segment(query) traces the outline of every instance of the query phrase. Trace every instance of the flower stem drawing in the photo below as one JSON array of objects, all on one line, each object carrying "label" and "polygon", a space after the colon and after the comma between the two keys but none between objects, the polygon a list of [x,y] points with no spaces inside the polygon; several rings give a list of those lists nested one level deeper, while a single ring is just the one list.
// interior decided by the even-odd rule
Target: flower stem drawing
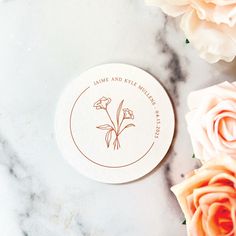
[{"label": "flower stem drawing", "polygon": [[108,149],[111,145],[112,138],[113,139],[113,143],[112,143],[114,150],[118,150],[121,147],[119,138],[122,133],[127,129],[131,127],[135,127],[136,126],[132,123],[125,122],[125,121],[134,119],[134,116],[133,111],[128,108],[123,108],[124,100],[121,101],[117,109],[116,114],[116,120],[113,120],[110,114],[108,109],[109,105],[112,101],[111,98],[103,97],[94,103],[94,107],[98,110],[103,110],[105,111],[109,121],[109,124],[105,124],[97,126],[96,128],[107,131],[105,135],[105,142]]}]

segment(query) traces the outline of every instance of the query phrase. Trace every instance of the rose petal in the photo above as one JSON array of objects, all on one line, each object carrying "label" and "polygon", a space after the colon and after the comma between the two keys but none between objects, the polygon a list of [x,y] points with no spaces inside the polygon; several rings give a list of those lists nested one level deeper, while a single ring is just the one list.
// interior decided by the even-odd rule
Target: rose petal
[{"label": "rose petal", "polygon": [[228,156],[221,157],[213,159],[210,161],[205,163],[198,171],[206,170],[211,171],[220,171],[222,173],[235,173],[236,171],[236,161],[232,158]]},{"label": "rose petal", "polygon": [[187,225],[189,233],[189,235],[194,236],[206,236],[206,234],[205,234],[201,219],[202,217],[202,213],[200,208],[198,208],[192,218],[189,224],[190,225]]},{"label": "rose petal", "polygon": [[218,116],[216,117],[218,125],[217,124],[216,129],[222,138],[229,143],[231,143],[235,141],[236,139],[236,113],[234,112],[225,112],[220,116]]},{"label": "rose petal", "polygon": [[208,101],[210,97],[211,101],[209,102],[213,103],[211,107],[209,104],[209,109],[216,105],[217,104],[219,100],[231,99],[235,101],[236,101],[236,82],[232,83],[230,83],[227,81],[224,82],[217,85],[211,86],[207,88],[196,91],[190,93],[188,97],[188,106],[190,110],[192,110],[198,108],[204,104],[206,100]]},{"label": "rose petal", "polygon": [[[230,207],[228,204],[224,203],[216,203],[218,202],[214,203],[209,207],[209,214],[207,222],[208,226],[208,234],[209,236],[224,235],[232,235],[233,225],[233,223],[231,217]],[[218,222],[222,219],[227,220],[228,224],[222,225],[223,224],[219,224],[223,222]]]},{"label": "rose petal", "polygon": [[192,2],[192,6],[195,10],[196,9],[198,17],[202,20],[205,20],[210,21],[217,24],[221,24],[222,23],[227,24],[231,27],[233,27],[235,25],[236,21],[236,3],[234,6],[230,5],[227,5],[221,6],[217,4],[211,3],[213,2],[207,3],[206,1],[198,0],[193,0]]},{"label": "rose petal", "polygon": [[215,184],[219,184],[225,186],[231,186],[235,188],[236,188],[236,178],[229,174],[224,172],[225,173],[221,173],[215,176],[209,181],[209,185]]},{"label": "rose petal", "polygon": [[232,5],[236,4],[236,0],[205,0],[205,2],[210,3],[214,3],[216,5],[223,6],[228,5]]},{"label": "rose petal", "polygon": [[[235,153],[236,147],[236,131],[234,127],[235,127],[236,123],[236,103],[231,101],[223,101],[218,104],[211,110],[205,115],[205,128],[207,131],[207,135],[212,144],[213,148],[217,151],[221,151],[226,153],[231,154]],[[224,122],[228,120],[230,122],[227,122],[226,126],[227,127],[221,126],[225,124],[221,122],[224,120]],[[233,122],[233,126],[229,123]]]},{"label": "rose petal", "polygon": [[224,60],[228,62],[232,61],[236,54],[236,26],[232,27],[227,26],[226,24],[222,24],[218,25],[215,23],[200,19],[197,15],[196,11],[192,10],[184,14],[181,21],[181,27],[185,33],[186,36],[196,49],[199,51],[200,57],[206,60],[210,63],[214,63],[220,60]]},{"label": "rose petal", "polygon": [[[219,200],[219,197],[223,198],[223,197],[227,198],[229,196],[236,197],[235,189],[231,187],[227,186],[221,186],[223,185],[217,186],[212,185],[208,186],[202,187],[198,189],[194,189],[193,194],[193,200],[195,208],[197,208],[200,206],[198,205],[206,204],[210,204]],[[202,201],[206,201],[206,199],[204,199],[207,195],[207,198],[208,202],[204,202]],[[203,198],[202,200],[202,196]]]},{"label": "rose petal", "polygon": [[149,5],[157,6],[161,8],[163,12],[171,16],[175,17],[181,15],[186,12],[190,9],[189,1],[187,0],[179,0],[181,1],[175,0],[167,0],[169,1],[163,0],[146,0],[146,3]]}]

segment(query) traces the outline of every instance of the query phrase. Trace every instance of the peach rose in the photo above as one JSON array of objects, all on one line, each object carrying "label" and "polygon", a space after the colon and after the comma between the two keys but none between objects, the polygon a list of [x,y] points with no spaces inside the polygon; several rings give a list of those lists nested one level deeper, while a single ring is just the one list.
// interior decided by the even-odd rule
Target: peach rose
[{"label": "peach rose", "polygon": [[214,63],[220,60],[224,60],[228,62],[232,61],[236,54],[236,0],[146,0],[147,3],[151,5],[157,5],[167,14],[175,17],[181,15],[181,27],[190,43],[199,51],[200,57],[211,63]]},{"label": "peach rose", "polygon": [[199,169],[194,171],[194,174],[183,182],[171,188],[176,196],[181,207],[185,215],[188,233],[189,236],[236,236],[236,161],[228,156],[224,158],[219,158],[213,159],[207,162]]},{"label": "peach rose", "polygon": [[190,111],[186,116],[187,123],[193,146],[193,148],[196,158],[199,158],[203,162],[215,157],[216,156],[227,155],[236,158],[236,82],[233,83],[226,82],[204,89],[190,93],[188,100]]}]

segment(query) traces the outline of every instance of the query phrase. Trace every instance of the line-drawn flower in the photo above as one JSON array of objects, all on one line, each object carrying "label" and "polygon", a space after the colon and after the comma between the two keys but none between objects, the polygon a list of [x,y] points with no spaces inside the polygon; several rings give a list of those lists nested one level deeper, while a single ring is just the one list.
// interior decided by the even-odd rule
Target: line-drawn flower
[{"label": "line-drawn flower", "polygon": [[101,98],[97,101],[94,103],[94,107],[98,110],[101,109],[105,109],[103,110],[107,109],[108,104],[111,102],[111,99],[106,97],[103,97]]},{"label": "line-drawn flower", "polygon": [[[111,102],[112,100],[111,99],[106,97],[101,97],[98,101],[94,103],[94,107],[98,110],[102,110],[101,109],[105,111],[109,120],[110,124],[105,124],[97,126],[96,128],[107,131],[105,135],[105,140],[107,148],[109,148],[114,132],[115,137],[113,142],[113,146],[114,150],[118,150],[120,148],[120,144],[119,137],[123,131],[127,129],[128,128],[136,126],[132,123],[124,124],[124,121],[130,119],[134,119],[134,116],[133,111],[128,108],[123,108],[123,106],[124,100],[121,101],[117,109],[116,114],[116,122],[114,121],[113,120],[108,110],[108,106]],[[122,114],[122,120],[121,118],[120,120],[121,116]],[[120,112],[123,111],[123,113]]]},{"label": "line-drawn flower", "polygon": [[124,119],[134,119],[133,111],[127,108],[124,108],[123,111],[124,115]]}]

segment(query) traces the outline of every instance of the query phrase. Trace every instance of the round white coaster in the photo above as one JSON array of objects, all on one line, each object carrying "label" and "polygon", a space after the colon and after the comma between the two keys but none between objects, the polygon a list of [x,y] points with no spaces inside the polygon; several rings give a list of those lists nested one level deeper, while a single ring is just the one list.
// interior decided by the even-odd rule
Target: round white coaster
[{"label": "round white coaster", "polygon": [[56,114],[55,129],[58,145],[66,160],[76,169],[82,174],[95,180],[108,183],[122,183],[132,181],[141,177],[150,172],[160,162],[167,152],[172,141],[175,121],[173,109],[169,97],[158,81],[152,76],[146,72],[134,66],[122,64],[107,64],[95,67],[83,73],[66,88],[59,102]]}]

